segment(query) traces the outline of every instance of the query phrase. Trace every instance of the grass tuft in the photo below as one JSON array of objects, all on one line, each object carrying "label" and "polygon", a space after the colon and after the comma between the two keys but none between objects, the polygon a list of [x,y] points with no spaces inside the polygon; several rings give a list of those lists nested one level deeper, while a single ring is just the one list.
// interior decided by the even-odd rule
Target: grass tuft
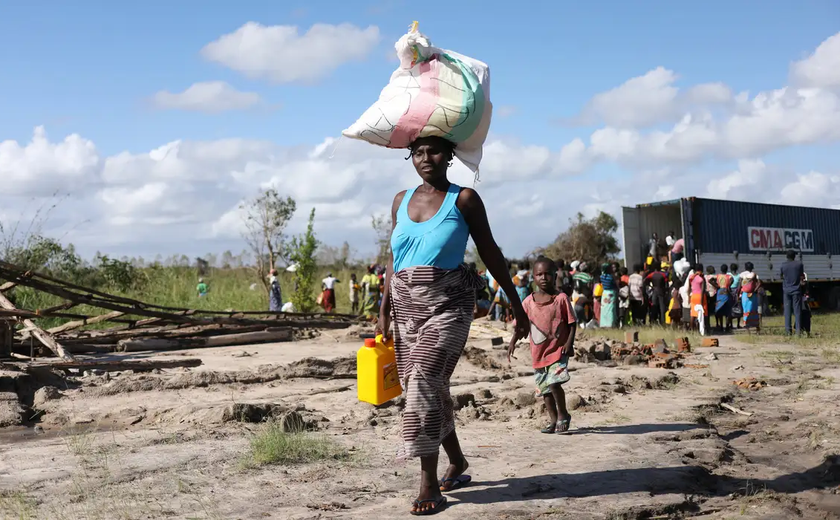
[{"label": "grass tuft", "polygon": [[23,493],[18,491],[0,491],[0,518],[11,520],[33,520],[37,518],[36,513],[35,502]]},{"label": "grass tuft", "polygon": [[249,468],[272,464],[300,464],[328,460],[336,461],[349,460],[350,452],[328,437],[303,432],[293,433],[283,431],[281,424],[274,422],[268,422],[251,439],[249,451],[242,461],[242,467]]}]

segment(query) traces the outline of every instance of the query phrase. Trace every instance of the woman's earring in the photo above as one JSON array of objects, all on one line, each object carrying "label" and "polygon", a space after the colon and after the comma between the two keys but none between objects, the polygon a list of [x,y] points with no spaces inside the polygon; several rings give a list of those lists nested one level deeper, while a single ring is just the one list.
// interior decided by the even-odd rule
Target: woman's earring
[{"label": "woman's earring", "polygon": [[447,163],[448,165],[448,167],[452,167],[453,163],[453,161],[451,160]]}]

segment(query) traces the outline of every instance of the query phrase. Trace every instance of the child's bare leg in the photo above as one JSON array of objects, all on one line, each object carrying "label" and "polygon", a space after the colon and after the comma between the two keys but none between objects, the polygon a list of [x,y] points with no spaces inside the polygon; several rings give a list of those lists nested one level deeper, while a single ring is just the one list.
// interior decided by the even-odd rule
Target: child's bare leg
[{"label": "child's bare leg", "polygon": [[559,416],[560,421],[567,421],[570,419],[570,415],[567,409],[565,394],[561,384],[553,384],[549,386],[551,393],[556,404],[557,408],[556,416]]},{"label": "child's bare leg", "polygon": [[[556,424],[558,420],[557,406],[553,392],[543,396],[545,405],[549,416],[550,422],[547,428],[553,428]],[[564,405],[565,408],[565,402]]]}]

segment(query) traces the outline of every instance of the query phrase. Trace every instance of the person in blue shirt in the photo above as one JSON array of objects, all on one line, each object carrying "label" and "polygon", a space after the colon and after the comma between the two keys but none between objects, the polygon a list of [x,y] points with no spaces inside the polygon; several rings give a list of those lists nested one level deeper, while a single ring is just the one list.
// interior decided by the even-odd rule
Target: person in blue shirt
[{"label": "person in blue shirt", "polygon": [[[383,297],[377,330],[390,338],[392,318],[397,368],[406,402],[402,418],[402,441],[398,450],[398,458],[420,457],[421,475],[420,492],[411,509],[413,515],[428,515],[438,513],[446,507],[446,498],[441,494],[469,483],[470,477],[465,473],[469,465],[462,451],[455,430],[454,412],[449,388],[450,380],[467,340],[473,315],[476,289],[483,283],[478,275],[463,264],[468,240],[471,236],[483,263],[507,296],[516,320],[515,335],[519,338],[528,337],[530,324],[507,268],[507,263],[492,235],[483,201],[475,190],[457,186],[449,181],[447,173],[455,152],[455,145],[446,139],[435,137],[421,137],[410,145],[409,158],[422,182],[418,187],[397,193],[392,205],[391,260],[387,266]],[[450,463],[441,480],[436,479],[439,449],[442,444]]]}]

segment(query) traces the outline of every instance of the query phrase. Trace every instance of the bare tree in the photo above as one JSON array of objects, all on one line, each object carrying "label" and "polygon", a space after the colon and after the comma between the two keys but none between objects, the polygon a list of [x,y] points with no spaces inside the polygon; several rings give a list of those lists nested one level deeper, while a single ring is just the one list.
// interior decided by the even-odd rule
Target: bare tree
[{"label": "bare tree", "polygon": [[268,277],[269,270],[276,266],[278,259],[285,260],[286,243],[285,229],[296,209],[296,202],[290,197],[283,198],[274,188],[269,188],[254,198],[243,203],[240,207],[244,214],[243,218],[246,228],[242,235],[255,257],[255,270],[266,291],[269,292]]},{"label": "bare tree", "polygon": [[377,254],[375,261],[377,264],[386,265],[390,258],[391,248],[390,243],[392,231],[392,221],[390,215],[372,215],[372,226],[376,234]]}]

